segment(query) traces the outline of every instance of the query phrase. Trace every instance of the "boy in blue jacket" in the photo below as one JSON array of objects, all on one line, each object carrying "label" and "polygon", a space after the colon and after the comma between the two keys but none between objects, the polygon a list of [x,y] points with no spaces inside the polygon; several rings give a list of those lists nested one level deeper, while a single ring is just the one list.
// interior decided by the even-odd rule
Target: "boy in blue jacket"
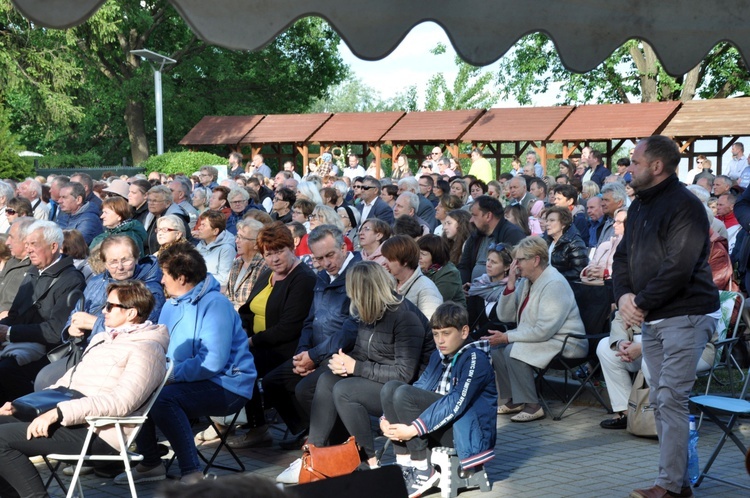
[{"label": "boy in blue jacket", "polygon": [[464,308],[452,302],[445,302],[437,308],[430,321],[437,349],[432,355],[426,369],[413,386],[399,381],[390,381],[381,389],[381,400],[384,412],[380,425],[384,435],[393,441],[398,465],[402,467],[410,498],[417,497],[434,485],[440,476],[428,462],[428,445],[455,447],[464,473],[474,472],[493,457],[496,435],[497,392],[490,357],[489,341],[466,342],[469,335],[468,314]]}]

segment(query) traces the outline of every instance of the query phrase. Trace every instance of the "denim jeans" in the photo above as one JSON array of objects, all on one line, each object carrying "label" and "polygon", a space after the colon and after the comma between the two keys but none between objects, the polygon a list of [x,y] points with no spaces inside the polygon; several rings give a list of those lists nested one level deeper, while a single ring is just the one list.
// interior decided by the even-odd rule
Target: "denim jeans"
[{"label": "denim jeans", "polygon": [[144,456],[143,465],[149,467],[160,465],[160,456],[157,448],[156,427],[158,427],[170,443],[179,462],[181,475],[186,475],[202,469],[195,445],[190,420],[202,416],[221,416],[237,413],[249,400],[232,392],[208,380],[202,381],[167,384],[161,392],[150,412],[147,420],[136,439],[138,450]]}]

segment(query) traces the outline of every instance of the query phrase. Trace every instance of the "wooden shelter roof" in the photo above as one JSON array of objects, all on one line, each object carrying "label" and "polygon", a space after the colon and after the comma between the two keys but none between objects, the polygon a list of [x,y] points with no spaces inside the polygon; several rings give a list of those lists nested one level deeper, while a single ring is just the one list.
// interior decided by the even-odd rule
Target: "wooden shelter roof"
[{"label": "wooden shelter roof", "polygon": [[316,114],[293,114],[267,115],[260,124],[248,132],[238,143],[241,144],[290,143],[300,143],[309,141],[310,137],[326,122],[331,118],[332,113],[320,113]]},{"label": "wooden shelter roof", "polygon": [[573,110],[573,106],[559,106],[557,107],[546,107],[496,108],[489,109],[462,137],[463,141],[476,142],[491,142],[536,141],[546,140],[554,132]]},{"label": "wooden shelter roof", "polygon": [[322,143],[342,142],[351,143],[370,143],[379,142],[385,133],[389,131],[407,113],[402,111],[393,112],[355,113],[336,113],[319,129],[310,137],[310,141]]},{"label": "wooden shelter roof", "polygon": [[695,100],[684,103],[664,129],[663,134],[672,137],[705,137],[750,135],[750,98],[733,98],[729,99]]},{"label": "wooden shelter roof", "polygon": [[429,112],[411,112],[402,117],[382,138],[383,141],[390,141],[398,143],[423,141],[436,143],[455,142],[462,138],[467,129],[471,127],[486,110],[478,110],[439,111]]},{"label": "wooden shelter roof", "polygon": [[679,108],[681,102],[675,101],[631,104],[617,104],[587,105],[576,107],[548,139],[553,140],[570,141],[623,139],[636,138],[648,136],[661,132],[664,126]]},{"label": "wooden shelter roof", "polygon": [[247,116],[205,116],[187,133],[178,144],[188,146],[209,145],[229,145],[234,146],[251,130],[264,119],[264,115],[251,115]]}]

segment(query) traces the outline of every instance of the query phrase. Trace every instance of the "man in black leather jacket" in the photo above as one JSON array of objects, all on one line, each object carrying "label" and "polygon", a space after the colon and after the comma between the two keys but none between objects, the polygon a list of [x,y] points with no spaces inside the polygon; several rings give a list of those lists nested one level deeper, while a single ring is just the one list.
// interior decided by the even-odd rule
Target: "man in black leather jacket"
[{"label": "man in black leather jacket", "polygon": [[671,139],[661,136],[653,136],[639,142],[635,149],[629,170],[632,176],[631,184],[638,196],[629,209],[624,238],[617,248],[613,265],[615,299],[626,326],[642,325],[643,358],[651,375],[651,403],[656,405],[656,423],[660,447],[659,474],[653,487],[633,491],[630,498],[648,498],[672,496],[693,497],[686,471],[688,438],[688,397],[695,379],[694,373],[704,347],[715,329],[719,308],[718,290],[714,284],[708,263],[709,249],[709,227],[703,204],[679,182],[675,173],[680,159],[679,149]]}]

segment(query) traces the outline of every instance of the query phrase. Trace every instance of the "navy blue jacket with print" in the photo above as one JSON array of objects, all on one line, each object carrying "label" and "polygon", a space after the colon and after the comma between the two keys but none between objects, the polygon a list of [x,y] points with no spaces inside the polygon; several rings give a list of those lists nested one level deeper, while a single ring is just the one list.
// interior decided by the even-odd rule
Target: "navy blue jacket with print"
[{"label": "navy blue jacket with print", "polygon": [[453,362],[450,381],[451,387],[449,392],[426,409],[413,424],[421,436],[449,425],[453,427],[454,445],[459,457],[462,468],[467,469],[484,463],[493,458],[496,439],[497,403],[498,394],[496,389],[494,371],[491,363],[489,342],[485,340],[467,343],[451,359],[445,358],[438,350],[433,353],[426,369],[413,386],[432,392],[436,392],[442,376],[449,363]]}]

